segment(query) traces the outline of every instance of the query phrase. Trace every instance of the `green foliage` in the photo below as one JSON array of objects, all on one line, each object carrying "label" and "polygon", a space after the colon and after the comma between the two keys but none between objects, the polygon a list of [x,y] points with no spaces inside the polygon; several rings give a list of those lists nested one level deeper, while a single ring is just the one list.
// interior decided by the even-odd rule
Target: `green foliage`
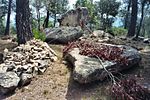
[{"label": "green foliage", "polygon": [[115,0],[101,0],[98,2],[96,2],[96,4],[98,12],[100,12],[102,14],[110,15],[114,17],[118,14],[118,10],[120,5],[120,2],[118,2]]},{"label": "green foliage", "polygon": [[112,27],[112,23],[114,22],[114,18],[118,13],[120,11],[118,11],[120,4],[120,2],[118,2],[115,0],[102,0],[95,2],[95,8],[99,16],[100,21],[102,26],[101,27],[105,30],[106,30]]},{"label": "green foliage", "polygon": [[65,12],[66,10],[67,12],[68,7],[67,9],[68,2],[69,4],[68,0],[43,0],[43,2],[47,10],[50,11],[51,14],[60,14]]},{"label": "green foliage", "polygon": [[53,23],[54,22],[50,21],[49,20],[48,27],[53,27]]},{"label": "green foliage", "polygon": [[12,34],[16,34],[16,29],[13,25],[10,29],[10,33]]},{"label": "green foliage", "polygon": [[31,24],[33,29],[37,28],[37,23],[36,19],[32,18],[32,23]]},{"label": "green foliage", "polygon": [[68,0],[42,0],[44,4],[44,6],[45,6],[47,11],[49,11],[50,15],[50,17],[54,18],[54,21],[53,25],[55,26],[55,25],[57,21],[57,14],[61,14],[67,11],[68,9],[68,2],[69,4]]},{"label": "green foliage", "polygon": [[126,35],[127,34],[127,30],[121,27],[115,27],[108,29],[107,32],[110,33],[114,34],[116,36]]},{"label": "green foliage", "polygon": [[46,37],[44,33],[37,30],[38,29],[33,29],[34,38],[37,39],[41,39],[39,40],[45,41]]},{"label": "green foliage", "polygon": [[8,1],[6,0],[0,0],[0,19],[5,16],[6,12],[7,14],[7,9]]},{"label": "green foliage", "polygon": [[39,9],[43,8],[43,2],[40,1],[42,0],[32,0],[32,2],[31,2],[33,7],[36,7],[34,8],[41,10]]}]

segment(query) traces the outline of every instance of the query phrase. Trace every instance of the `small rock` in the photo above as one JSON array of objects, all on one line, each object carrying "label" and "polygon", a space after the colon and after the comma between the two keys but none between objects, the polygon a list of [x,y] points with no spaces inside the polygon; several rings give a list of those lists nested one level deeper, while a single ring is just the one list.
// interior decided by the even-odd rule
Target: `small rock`
[{"label": "small rock", "polygon": [[67,65],[67,61],[63,61],[61,62],[65,65]]},{"label": "small rock", "polygon": [[38,74],[43,74],[46,70],[48,68],[44,67],[40,67],[39,69],[38,67]]},{"label": "small rock", "polygon": [[17,65],[15,69],[17,72],[23,72],[24,70],[22,66],[21,65]]},{"label": "small rock", "polygon": [[47,68],[49,63],[47,61],[43,61],[41,60],[38,64],[38,68]]},{"label": "small rock", "polygon": [[106,37],[109,38],[113,38],[113,34],[107,33],[101,30],[95,30],[92,35],[93,37],[106,38]]},{"label": "small rock", "polygon": [[148,39],[144,39],[143,42],[146,43],[150,43],[149,39],[147,38]]},{"label": "small rock", "polygon": [[56,62],[58,60],[56,56],[54,56],[50,58],[52,62]]},{"label": "small rock", "polygon": [[22,76],[21,74],[20,79],[21,79],[19,85],[23,86],[28,85],[31,81],[33,77],[32,74],[22,73]]},{"label": "small rock", "polygon": [[26,70],[30,67],[28,65],[24,65],[20,68],[24,69],[22,70]]},{"label": "small rock", "polygon": [[39,74],[39,71],[37,67],[33,67],[33,74],[32,72],[33,76],[35,76]]},{"label": "small rock", "polygon": [[20,79],[15,72],[7,72],[5,73],[0,73],[0,93],[2,94],[6,94],[14,91],[18,85],[18,84],[20,80]]},{"label": "small rock", "polygon": [[26,72],[26,73],[30,74],[34,72],[34,67],[29,67]]},{"label": "small rock", "polygon": [[7,71],[13,71],[11,70],[15,69],[15,64],[11,63],[13,64],[7,65]]},{"label": "small rock", "polygon": [[21,65],[21,62],[16,62],[18,61],[14,62],[16,66],[17,65]]},{"label": "small rock", "polygon": [[42,48],[34,47],[34,50],[40,52],[44,50]]},{"label": "small rock", "polygon": [[3,63],[1,64],[0,65],[0,73],[3,73],[7,72],[7,68],[5,64]]},{"label": "small rock", "polygon": [[33,65],[35,67],[37,67],[39,65],[38,62],[34,62]]},{"label": "small rock", "polygon": [[4,53],[10,52],[9,51],[6,47],[4,50]]},{"label": "small rock", "polygon": [[31,51],[31,47],[32,49],[33,47],[29,45],[25,45],[24,48],[25,51]]}]

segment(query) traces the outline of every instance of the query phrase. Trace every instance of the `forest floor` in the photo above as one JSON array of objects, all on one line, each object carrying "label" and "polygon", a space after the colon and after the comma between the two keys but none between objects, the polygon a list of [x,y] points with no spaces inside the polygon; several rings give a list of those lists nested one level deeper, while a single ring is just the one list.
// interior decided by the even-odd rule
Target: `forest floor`
[{"label": "forest floor", "polygon": [[[71,66],[66,66],[66,65],[62,63],[62,52],[63,46],[61,45],[50,45],[51,48],[55,50],[55,51],[58,55],[58,61],[53,63],[52,64],[43,75],[37,75],[28,86],[23,87],[19,89],[17,89],[15,93],[4,99],[7,100],[110,100],[111,98],[109,95],[108,91],[108,87],[111,84],[109,80],[102,82],[97,81],[90,84],[84,85],[82,85],[76,82],[72,79],[72,73]],[[140,50],[141,51],[139,51],[142,57],[142,61],[140,62],[140,66],[134,66],[136,67],[130,69],[123,72],[121,73],[124,75],[129,75],[138,76],[139,80],[138,82],[141,84],[146,86],[150,88],[150,45],[148,44],[141,43],[136,41],[132,42],[131,40],[128,44],[128,41],[123,43],[135,47]],[[0,48],[3,48],[4,44],[0,44]]]}]

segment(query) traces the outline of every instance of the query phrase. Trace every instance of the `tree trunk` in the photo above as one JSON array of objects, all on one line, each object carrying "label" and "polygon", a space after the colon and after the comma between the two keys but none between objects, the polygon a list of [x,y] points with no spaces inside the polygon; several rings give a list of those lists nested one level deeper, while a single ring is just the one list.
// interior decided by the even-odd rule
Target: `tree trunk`
[{"label": "tree trunk", "polygon": [[103,13],[101,13],[100,20],[100,29],[104,30],[104,22],[103,19],[104,21],[103,14]]},{"label": "tree trunk", "polygon": [[137,0],[132,0],[132,6],[131,19],[131,24],[130,24],[127,36],[130,37],[134,36],[135,34],[136,28],[137,14],[138,11]]},{"label": "tree trunk", "polygon": [[24,44],[28,41],[33,38],[33,35],[31,30],[30,17],[29,1],[30,0],[16,0],[16,26],[17,32],[18,44]]},{"label": "tree trunk", "polygon": [[38,8],[36,9],[37,15],[38,27],[39,32],[40,30],[40,13]]},{"label": "tree trunk", "polygon": [[56,20],[56,12],[54,15],[54,26],[55,28]]},{"label": "tree trunk", "polygon": [[140,33],[141,28],[144,16],[144,10],[145,4],[145,0],[143,0],[141,10],[141,17],[139,26],[136,36],[137,39]]},{"label": "tree trunk", "polygon": [[127,29],[128,27],[129,16],[131,4],[131,0],[129,0],[128,4],[127,13],[125,17],[125,23],[124,28]]},{"label": "tree trunk", "polygon": [[105,31],[107,31],[109,27],[109,17],[108,19],[109,16],[107,12],[106,17],[106,26]]},{"label": "tree trunk", "polygon": [[46,28],[48,28],[49,19],[49,15],[50,15],[49,11],[47,9],[47,15],[45,20],[44,21],[43,27]]},{"label": "tree trunk", "polygon": [[5,31],[4,35],[9,35],[10,24],[10,20],[11,8],[12,0],[9,0],[8,10],[7,19]]},{"label": "tree trunk", "polygon": [[145,37],[145,25],[143,23],[142,28],[142,32],[141,36],[144,37]]}]

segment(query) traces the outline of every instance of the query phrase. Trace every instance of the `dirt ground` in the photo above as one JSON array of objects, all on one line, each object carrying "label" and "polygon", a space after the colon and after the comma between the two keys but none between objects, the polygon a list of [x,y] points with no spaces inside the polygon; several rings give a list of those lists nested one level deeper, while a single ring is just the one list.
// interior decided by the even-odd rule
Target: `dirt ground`
[{"label": "dirt ground", "polygon": [[[109,93],[108,86],[110,86],[110,84],[109,80],[107,80],[104,82],[102,82],[98,81],[90,84],[84,85],[82,85],[74,81],[73,82],[72,75],[71,66],[67,66],[62,63],[62,50],[63,46],[59,45],[50,45],[56,52],[58,55],[58,61],[51,64],[51,65],[43,75],[39,75],[35,77],[29,85],[16,90],[16,93],[13,94],[7,97],[1,97],[1,100],[3,99],[6,100],[111,100],[111,97],[109,97]],[[142,48],[140,51],[142,58],[142,62],[141,60],[140,66],[136,66],[133,68],[129,70],[124,71],[122,74],[127,75],[136,75],[144,80],[138,82],[145,86],[150,88],[150,46],[147,44],[142,45],[144,44],[135,43],[138,45],[136,46],[137,48],[140,44],[140,48]],[[134,45],[136,44],[134,43],[133,43]],[[1,45],[0,49],[2,47]]]}]

